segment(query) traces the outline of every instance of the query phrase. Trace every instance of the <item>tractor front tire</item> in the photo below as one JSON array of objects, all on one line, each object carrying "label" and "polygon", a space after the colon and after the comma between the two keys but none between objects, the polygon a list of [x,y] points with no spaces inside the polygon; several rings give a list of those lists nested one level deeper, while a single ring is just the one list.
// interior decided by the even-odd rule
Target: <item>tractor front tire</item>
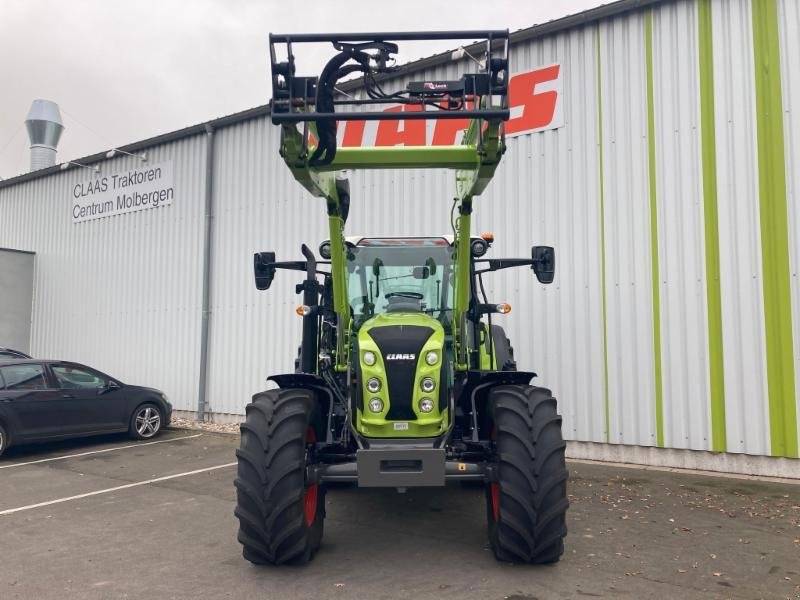
[{"label": "tractor front tire", "polygon": [[266,390],[254,396],[252,403],[246,407],[246,421],[240,425],[241,437],[240,447],[237,451],[238,469],[235,484],[237,492],[237,503],[234,513],[239,520],[238,540],[243,546],[243,557],[255,564],[306,564],[319,548],[323,532],[325,491],[321,485],[307,483],[305,479],[306,467],[312,455],[310,444],[316,443],[315,422],[317,417],[314,393],[304,389]]},{"label": "tractor front tire", "polygon": [[543,564],[557,562],[564,551],[564,538],[566,534],[566,512],[569,505],[566,488],[568,476],[565,460],[565,445],[561,430],[561,418],[558,414],[556,401],[549,390],[532,386],[504,385],[490,389],[488,408],[492,423],[491,437],[494,441],[494,451],[498,478],[486,488],[488,530],[491,547],[498,561]]}]

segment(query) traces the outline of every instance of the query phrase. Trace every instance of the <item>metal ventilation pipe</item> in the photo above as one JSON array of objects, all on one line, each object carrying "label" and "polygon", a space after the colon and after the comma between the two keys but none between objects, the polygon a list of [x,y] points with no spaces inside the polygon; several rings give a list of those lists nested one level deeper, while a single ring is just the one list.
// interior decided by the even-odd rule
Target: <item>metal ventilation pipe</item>
[{"label": "metal ventilation pipe", "polygon": [[64,128],[58,105],[52,101],[41,99],[35,99],[32,104],[25,122],[28,132],[31,146],[30,165],[30,170],[34,171],[55,165],[56,161],[56,148]]}]

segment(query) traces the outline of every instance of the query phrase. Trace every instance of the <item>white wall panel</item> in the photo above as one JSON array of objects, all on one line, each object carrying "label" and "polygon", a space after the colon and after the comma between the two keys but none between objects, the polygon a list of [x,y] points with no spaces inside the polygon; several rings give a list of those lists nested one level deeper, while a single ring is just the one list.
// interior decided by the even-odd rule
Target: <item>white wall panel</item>
[{"label": "white wall panel", "polygon": [[628,17],[600,23],[600,50],[603,104],[603,133],[606,255],[610,426],[610,442],[643,445],[656,445],[654,352],[653,347],[653,321],[646,95],[644,13],[633,13]]},{"label": "white wall panel", "polygon": [[697,12],[695,2],[682,1],[662,5],[653,11],[653,54],[656,174],[656,196],[658,208],[658,244],[660,271],[660,282],[664,441],[666,446],[710,450],[710,397],[703,205],[702,164],[700,153],[700,108]]},{"label": "white wall panel", "polygon": [[712,4],[715,109],[716,129],[720,258],[727,436],[728,451],[768,455],[770,447],[766,373],[763,294],[755,110],[755,94],[751,13],[750,1],[745,0],[715,0]]},{"label": "white wall panel", "polygon": [[301,259],[300,244],[306,241],[314,250],[324,236],[324,201],[308,196],[294,181],[278,155],[278,130],[267,119],[261,118],[222,129],[216,134],[215,151],[213,242],[210,317],[208,403],[210,412],[241,413],[253,394],[266,388],[266,377],[271,374],[292,372],[301,330],[301,320],[293,310],[302,301],[293,288],[302,277],[299,272],[278,271],[270,291],[258,291],[253,283],[253,252],[274,250],[281,261]]}]

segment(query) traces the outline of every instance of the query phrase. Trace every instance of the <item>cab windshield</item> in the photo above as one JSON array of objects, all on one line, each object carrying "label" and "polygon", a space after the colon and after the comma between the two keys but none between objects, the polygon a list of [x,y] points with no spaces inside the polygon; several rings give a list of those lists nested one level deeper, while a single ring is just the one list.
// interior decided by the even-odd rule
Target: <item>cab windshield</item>
[{"label": "cab windshield", "polygon": [[353,313],[356,327],[374,315],[390,312],[424,312],[444,322],[449,319],[452,306],[452,257],[453,249],[444,238],[395,238],[362,240],[359,245],[348,249],[348,284],[349,300]]}]

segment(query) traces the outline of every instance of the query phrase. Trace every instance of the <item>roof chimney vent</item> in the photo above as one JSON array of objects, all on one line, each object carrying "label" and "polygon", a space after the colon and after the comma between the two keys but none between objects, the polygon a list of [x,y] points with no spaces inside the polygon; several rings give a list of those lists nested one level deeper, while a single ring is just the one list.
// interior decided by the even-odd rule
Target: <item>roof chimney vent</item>
[{"label": "roof chimney vent", "polygon": [[33,101],[25,122],[28,132],[31,146],[30,169],[34,171],[52,166],[56,163],[56,148],[64,128],[58,105],[50,100],[38,99]]}]

